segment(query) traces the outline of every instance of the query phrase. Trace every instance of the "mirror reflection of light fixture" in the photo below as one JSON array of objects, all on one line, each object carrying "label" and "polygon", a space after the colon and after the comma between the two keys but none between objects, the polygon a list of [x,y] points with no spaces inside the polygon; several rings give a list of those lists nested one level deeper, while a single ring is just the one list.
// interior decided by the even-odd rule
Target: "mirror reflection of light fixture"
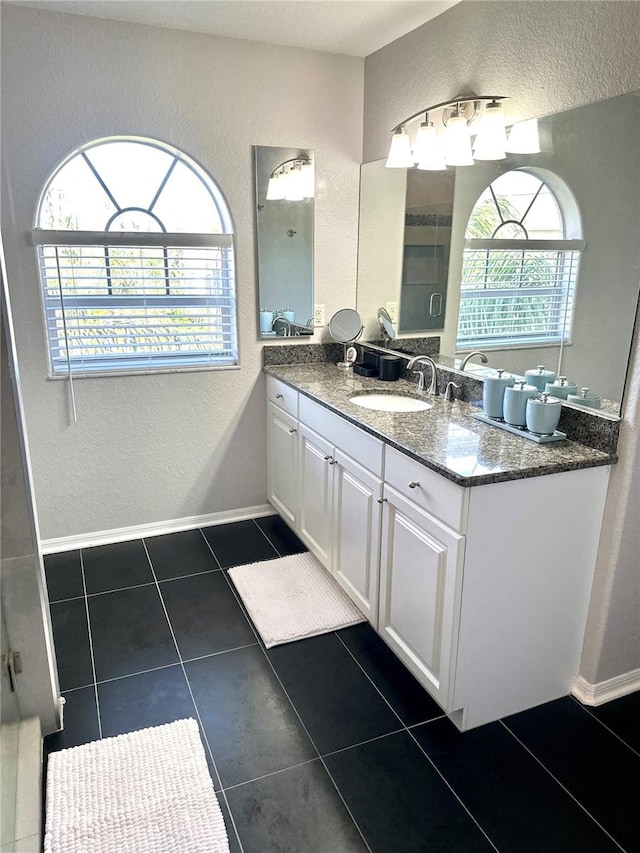
[{"label": "mirror reflection of light fixture", "polygon": [[[507,139],[503,104],[507,96],[487,96],[465,95],[421,110],[408,118],[392,129],[392,140],[386,166],[394,168],[411,168],[416,165],[420,169],[441,170],[449,166],[466,166],[478,161],[505,159],[507,152],[520,153],[539,153],[540,149],[536,127],[530,121],[514,124]],[[413,151],[410,137],[406,127],[420,116],[426,116],[417,131]]]},{"label": "mirror reflection of light fixture", "polygon": [[282,162],[270,175],[267,189],[266,200],[302,201],[304,199],[314,198],[315,191],[314,168],[312,159],[307,157],[298,157]]},{"label": "mirror reflection of light fixture", "polygon": [[509,133],[506,146],[506,151],[510,153],[531,154],[540,153],[541,150],[539,137],[538,122],[537,118],[516,122],[512,127]]}]

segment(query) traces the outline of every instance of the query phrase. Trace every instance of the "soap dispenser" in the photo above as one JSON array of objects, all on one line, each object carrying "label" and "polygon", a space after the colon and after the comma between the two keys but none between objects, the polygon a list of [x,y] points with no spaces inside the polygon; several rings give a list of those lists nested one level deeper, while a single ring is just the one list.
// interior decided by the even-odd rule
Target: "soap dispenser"
[{"label": "soap dispenser", "polygon": [[494,373],[486,375],[483,380],[483,409],[485,414],[490,418],[499,419],[503,418],[504,393],[506,388],[514,385],[515,379],[512,375],[505,375],[504,369],[497,369]]}]

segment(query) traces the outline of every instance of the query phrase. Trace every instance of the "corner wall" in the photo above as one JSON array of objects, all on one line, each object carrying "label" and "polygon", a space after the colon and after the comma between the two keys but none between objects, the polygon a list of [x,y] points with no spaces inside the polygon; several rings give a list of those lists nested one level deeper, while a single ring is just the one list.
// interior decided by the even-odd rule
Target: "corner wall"
[{"label": "corner wall", "polygon": [[[2,223],[42,538],[50,539],[262,505],[266,502],[265,382],[261,373],[262,347],[257,338],[252,144],[314,148],[317,172],[315,269],[317,302],[325,304],[327,315],[355,303],[359,175],[362,135],[363,60],[355,58],[1,4],[2,71]],[[35,253],[27,242],[40,192],[48,176],[69,153],[90,140],[118,134],[151,137],[174,144],[201,163],[214,177],[229,202],[236,229],[240,369],[85,379],[75,382],[78,424],[70,419],[67,382],[47,379],[46,346]]]},{"label": "corner wall", "polygon": [[[526,0],[491,2],[476,1],[462,3],[365,59],[364,162],[386,157],[392,126],[424,107],[466,92],[509,95],[511,115],[520,119],[545,115],[640,89],[640,4],[629,2],[530,2]],[[627,385],[619,450],[620,460],[612,474],[586,633],[580,674],[592,685],[640,668],[640,555],[637,520],[640,513],[637,463],[640,441],[640,335],[637,321],[631,372]],[[637,235],[638,222],[630,225]]]}]

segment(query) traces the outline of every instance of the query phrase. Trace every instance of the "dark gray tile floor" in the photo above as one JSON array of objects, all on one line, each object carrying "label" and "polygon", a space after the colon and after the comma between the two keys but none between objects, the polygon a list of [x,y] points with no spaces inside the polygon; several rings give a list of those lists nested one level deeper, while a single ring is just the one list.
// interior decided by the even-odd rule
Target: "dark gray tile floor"
[{"label": "dark gray tile floor", "polygon": [[45,738],[45,753],[190,716],[198,721],[210,771],[227,826],[232,853],[350,853],[355,850],[376,853],[468,853],[497,850],[503,853],[640,850],[640,694],[590,710],[568,697],[461,735],[367,624],[265,651],[224,570],[232,566],[301,552],[305,548],[280,519],[275,516],[46,557],[45,563],[62,689],[65,697],[65,731]]}]

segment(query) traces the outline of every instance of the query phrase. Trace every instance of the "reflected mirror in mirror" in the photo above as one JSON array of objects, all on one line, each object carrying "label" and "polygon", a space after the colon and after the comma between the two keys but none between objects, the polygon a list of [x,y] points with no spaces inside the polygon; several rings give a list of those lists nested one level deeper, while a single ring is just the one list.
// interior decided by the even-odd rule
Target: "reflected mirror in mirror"
[{"label": "reflected mirror in mirror", "polygon": [[266,339],[278,336],[313,335],[313,272],[314,268],[313,245],[314,221],[314,152],[310,150],[267,146],[254,146],[255,172],[256,232],[259,317],[259,336]]},{"label": "reflected mirror in mirror", "polygon": [[[438,174],[455,175],[444,325],[441,331],[398,328],[397,338],[440,335],[440,352],[459,365],[464,355],[475,348],[487,352],[490,368],[500,367],[519,374],[540,363],[613,403],[602,410],[618,412],[623,390],[638,299],[639,275],[638,223],[640,219],[640,148],[636,143],[640,116],[640,97],[630,94],[539,119],[542,152],[534,155],[509,154],[504,161],[484,162]],[[378,307],[402,304],[405,239],[409,217],[407,184],[418,170],[386,169],[382,160],[362,166],[357,307],[365,324],[364,340],[379,340]],[[492,305],[477,292],[491,286],[500,291],[490,295],[508,318],[515,316],[517,299],[523,299],[531,316],[536,299],[554,308],[546,313],[556,327],[542,338],[539,328],[500,331],[492,337],[476,323],[466,328],[467,342],[462,334],[465,305],[479,311]],[[497,262],[500,250],[511,268],[517,255],[526,259],[525,239],[543,241],[563,238],[568,245],[542,261],[530,252],[528,276],[520,276],[517,293],[509,277],[485,276],[481,268],[488,261]],[[502,192],[498,180],[508,172],[522,175],[525,191]],[[486,195],[489,185],[498,188],[502,210],[491,209]],[[470,294],[469,265],[475,252],[477,290]],[[480,227],[482,212],[495,221],[489,237]],[[532,198],[521,209],[534,183],[542,191],[527,215]],[[428,209],[430,197],[421,202],[412,197],[412,206]],[[497,231],[501,216],[516,223]],[[491,239],[504,241],[501,248]]]}]

